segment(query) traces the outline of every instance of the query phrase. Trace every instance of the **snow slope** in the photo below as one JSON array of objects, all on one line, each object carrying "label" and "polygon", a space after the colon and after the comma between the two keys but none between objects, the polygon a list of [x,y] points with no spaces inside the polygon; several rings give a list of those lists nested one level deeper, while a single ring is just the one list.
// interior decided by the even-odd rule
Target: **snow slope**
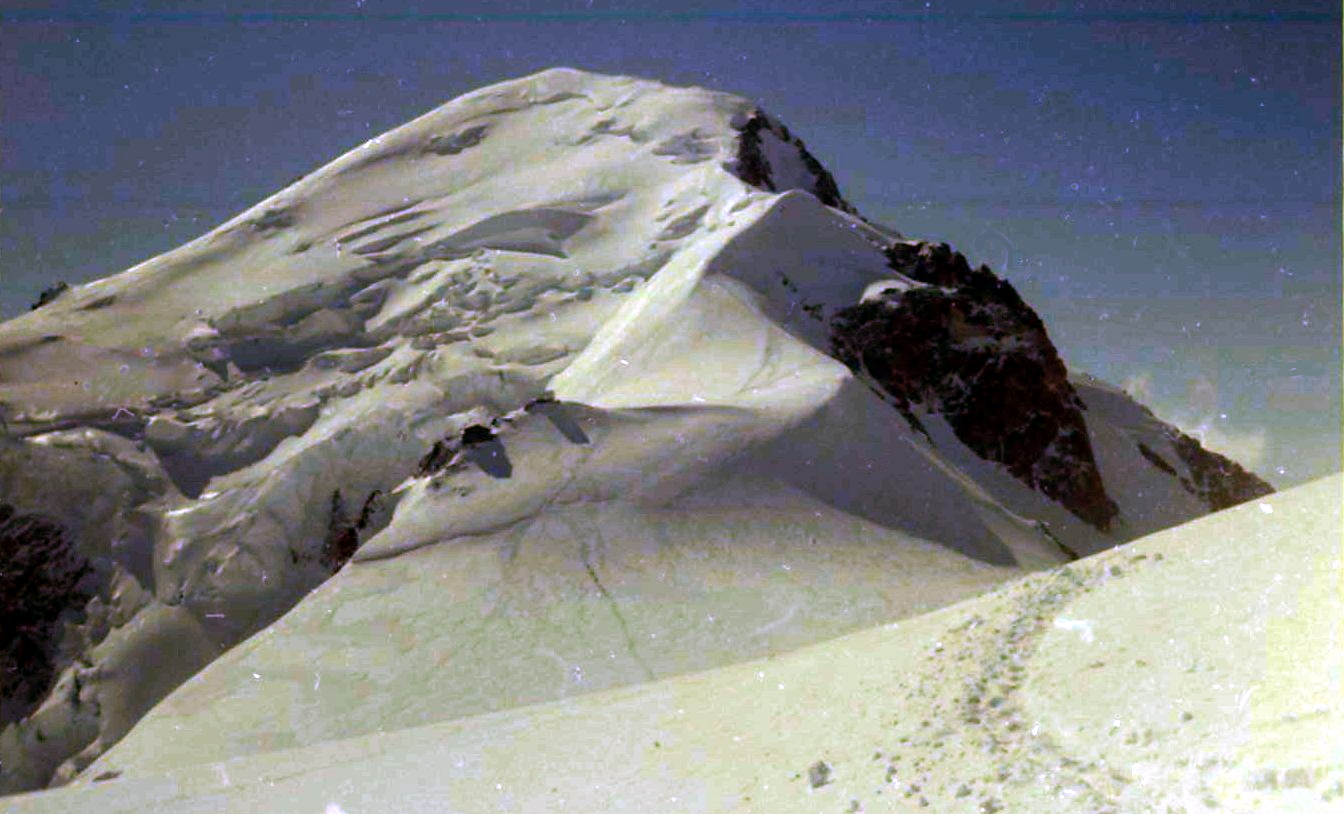
[{"label": "snow slope", "polygon": [[194,765],[161,761],[129,767],[116,778],[6,801],[14,814],[81,809],[105,811],[338,811],[349,812],[595,810],[608,811],[1117,811],[1337,811],[1344,800],[1344,665],[1341,540],[1344,480],[1335,476],[1163,532],[1070,565],[1031,575],[975,599],[771,658],[626,688],[460,720]]},{"label": "snow slope", "polygon": [[[7,435],[0,458],[0,502],[51,520],[93,576],[31,643],[54,676],[49,694],[0,722],[0,792],[72,779],[117,742],[123,764],[210,760],[529,704],[763,656],[961,599],[1004,579],[1195,517],[1209,508],[1195,496],[1237,494],[1218,462],[1172,475],[1136,444],[1135,404],[1111,392],[1084,417],[1101,483],[1118,505],[1120,522],[1101,529],[966,444],[931,403],[916,423],[892,407],[892,393],[835,358],[835,317],[875,291],[930,286],[889,263],[895,233],[860,218],[797,138],[741,97],[560,68],[476,91],[362,145],[189,244],[110,278],[72,289],[0,328],[0,412]],[[210,665],[134,729],[133,725],[182,680]],[[176,728],[203,733],[192,747]]]}]

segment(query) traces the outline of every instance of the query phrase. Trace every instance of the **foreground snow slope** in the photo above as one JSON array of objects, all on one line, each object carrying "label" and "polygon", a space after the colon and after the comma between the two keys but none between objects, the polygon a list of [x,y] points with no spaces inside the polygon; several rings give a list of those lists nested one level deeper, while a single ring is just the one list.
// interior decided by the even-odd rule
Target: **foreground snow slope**
[{"label": "foreground snow slope", "polygon": [[[424,811],[808,811],[855,810],[1018,811],[1337,811],[1344,800],[1344,607],[1340,542],[1344,478],[1335,476],[1163,532],[1079,562],[1023,578],[976,599],[776,657],[638,686],[441,724],[192,766],[129,768],[116,779],[6,801],[15,814],[68,810],[130,811],[343,811],[352,814]],[[399,701],[417,704],[413,687]]]},{"label": "foreground snow slope", "polygon": [[[1108,547],[1259,493],[1262,484],[1191,447],[1120,393],[1070,381],[1038,318],[1007,284],[946,248],[908,241],[859,217],[802,143],[744,98],[560,68],[476,91],[358,147],[198,239],[123,273],[73,289],[0,328],[0,505],[0,544],[40,529],[82,579],[36,581],[59,595],[24,597],[17,623],[0,626],[0,669],[42,677],[0,702],[0,793],[75,778],[186,678],[212,665],[146,719],[117,753],[129,765],[205,760],[477,714],[759,657],[962,599],[1014,575]],[[839,359],[841,315],[861,312],[863,336]],[[913,377],[898,364],[927,357],[947,364]],[[937,354],[891,342],[912,332]],[[177,726],[203,734],[189,748]]]}]

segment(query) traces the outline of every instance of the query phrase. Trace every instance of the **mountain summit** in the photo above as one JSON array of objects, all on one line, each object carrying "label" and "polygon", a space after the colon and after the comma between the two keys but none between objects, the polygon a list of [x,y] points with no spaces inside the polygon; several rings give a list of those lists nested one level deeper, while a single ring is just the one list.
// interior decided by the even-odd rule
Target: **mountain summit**
[{"label": "mountain summit", "polygon": [[14,791],[89,776],[208,761],[515,707],[769,655],[951,603],[1028,570],[1087,555],[1271,491],[1264,482],[1167,425],[1116,389],[1065,368],[1041,320],[1006,281],[947,247],[914,240],[862,218],[800,139],[745,98],[559,68],[472,92],[358,147],[192,242],[122,273],[64,291],[0,328],[0,555],[27,568],[5,598],[0,660],[0,790]]}]

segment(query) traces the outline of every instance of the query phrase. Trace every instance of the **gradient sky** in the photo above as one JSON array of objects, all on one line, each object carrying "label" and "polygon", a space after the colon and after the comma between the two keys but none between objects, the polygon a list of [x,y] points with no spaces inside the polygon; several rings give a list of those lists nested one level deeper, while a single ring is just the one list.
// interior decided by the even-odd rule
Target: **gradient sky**
[{"label": "gradient sky", "polygon": [[1159,414],[1283,486],[1340,469],[1340,24],[1338,3],[971,3],[455,2],[33,2],[6,0],[0,12],[0,319],[22,312],[46,284],[100,278],[181,244],[356,145],[468,90],[556,65],[706,86],[752,97],[802,137],[862,213],[914,237],[944,240],[1008,277],[1039,311],[1069,365],[1125,386]]}]

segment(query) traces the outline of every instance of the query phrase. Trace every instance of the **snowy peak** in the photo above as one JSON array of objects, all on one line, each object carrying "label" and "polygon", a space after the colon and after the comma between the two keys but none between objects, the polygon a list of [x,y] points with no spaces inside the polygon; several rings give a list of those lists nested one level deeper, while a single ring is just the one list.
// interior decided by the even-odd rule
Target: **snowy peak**
[{"label": "snowy peak", "polygon": [[[0,543],[70,549],[11,612],[28,637],[0,639],[0,672],[39,661],[46,680],[13,689],[0,739],[0,791],[74,778],[135,727],[122,755],[219,728],[202,697],[232,697],[230,744],[200,747],[202,761],[257,747],[277,718],[233,687],[260,674],[291,709],[292,743],[530,703],[767,654],[954,600],[1011,575],[1102,550],[1269,488],[1102,385],[1070,379],[1040,320],[1007,283],[944,246],[911,241],[861,218],[798,138],[745,98],[560,68],[471,92],[356,148],[190,243],[115,276],[54,294],[42,307],[0,326]],[[414,706],[368,707],[408,680],[424,690]],[[136,725],[152,706],[202,667],[206,676]],[[498,658],[501,639],[536,644],[509,664]],[[356,620],[377,609],[377,636]],[[151,656],[164,662],[150,677],[139,668]]]},{"label": "snowy peak", "polygon": [[[141,426],[156,404],[194,405],[257,375],[291,372],[315,363],[348,366],[397,335],[424,344],[459,341],[486,328],[499,313],[517,313],[556,297],[619,293],[647,280],[677,249],[735,221],[754,191],[730,172],[755,143],[768,176],[756,180],[777,193],[797,187],[837,201],[829,175],[746,100],[721,93],[558,68],[473,92],[372,139],[191,243],[105,280],[77,287],[0,330],[0,379],[34,386],[6,393],[7,419],[26,432],[65,418],[115,429]],[[77,373],[69,383],[36,385],[42,370],[54,367]],[[473,257],[501,268],[497,275],[479,273]]]},{"label": "snowy peak", "polygon": [[742,180],[754,186],[774,192],[793,189],[809,192],[823,204],[853,214],[858,213],[842,196],[834,178],[806,148],[802,140],[791,134],[786,126],[774,120],[761,110],[754,110],[740,129],[737,159],[732,169]]}]

